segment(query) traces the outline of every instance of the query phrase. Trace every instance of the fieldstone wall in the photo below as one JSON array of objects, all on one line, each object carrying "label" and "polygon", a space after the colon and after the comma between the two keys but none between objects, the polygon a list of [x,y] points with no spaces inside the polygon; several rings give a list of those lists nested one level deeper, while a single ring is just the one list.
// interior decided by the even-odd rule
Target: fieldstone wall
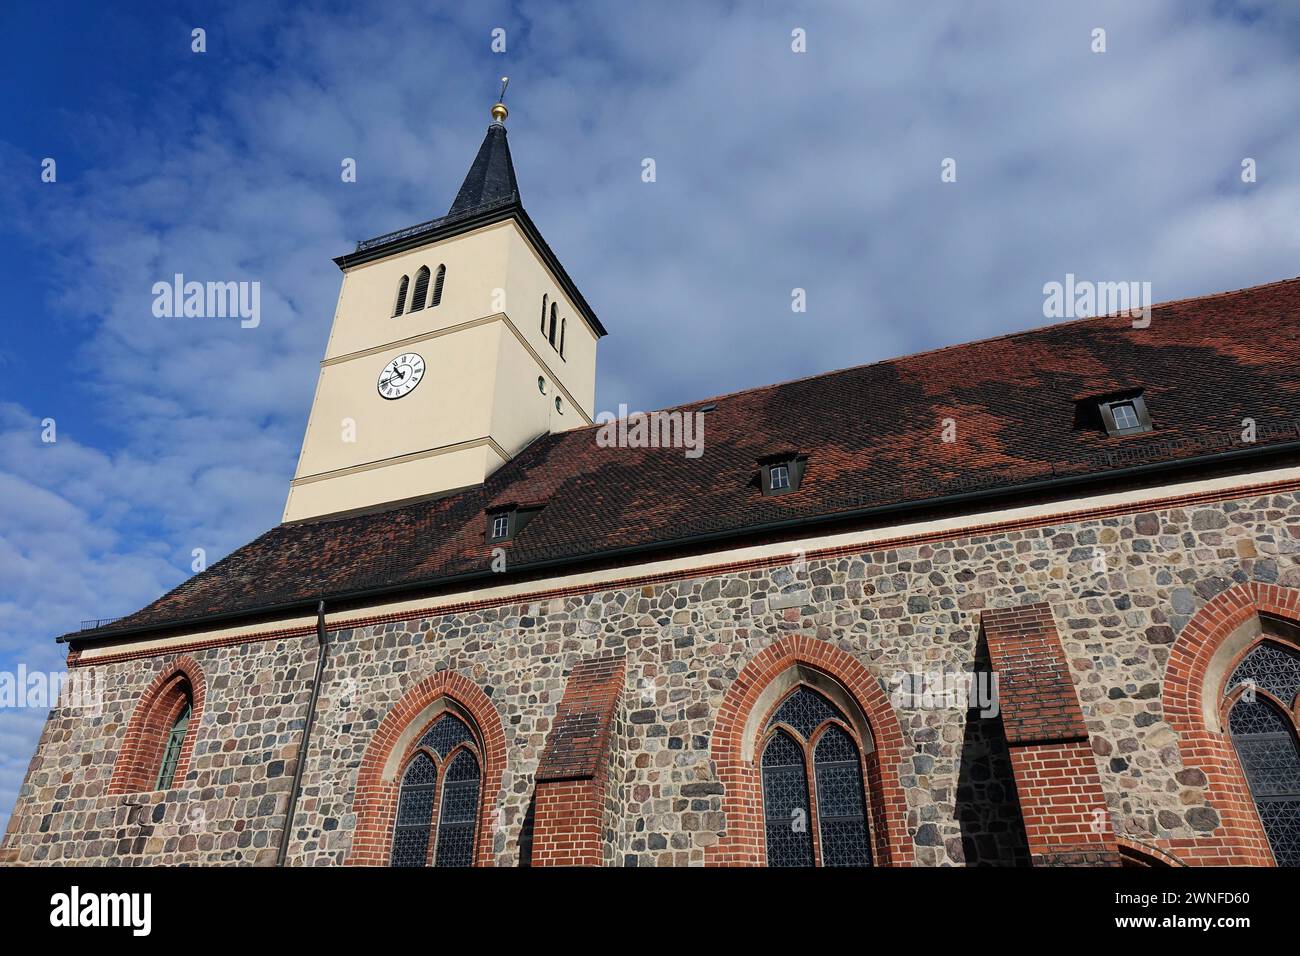
[{"label": "fieldstone wall", "polygon": [[150,684],[175,658],[149,658],[96,667],[95,684],[103,687],[102,709],[51,710],[12,816],[3,847],[7,862],[58,864],[270,864],[274,862],[310,688],[316,641],[298,638],[186,652],[205,674],[206,694],[189,770],[181,784],[167,791],[108,796],[114,764],[135,706]]},{"label": "fieldstone wall", "polygon": [[[362,754],[386,712],[414,682],[449,667],[480,686],[497,709],[506,740],[507,769],[494,805],[493,862],[516,866],[537,763],[570,667],[581,658],[612,652],[627,656],[628,676],[611,765],[608,862],[625,865],[700,865],[723,831],[722,790],[710,761],[711,733],[722,696],[747,662],[777,638],[798,632],[829,643],[857,659],[892,692],[896,675],[975,668],[981,609],[1048,602],[1073,674],[1117,834],[1135,839],[1193,838],[1218,826],[1200,771],[1185,769],[1161,707],[1161,686],[1170,645],[1197,608],[1234,583],[1252,580],[1300,587],[1300,498],[1286,493],[959,538],[944,542],[823,558],[793,557],[790,564],[339,631],[333,643],[289,855],[291,865],[342,864],[357,817],[352,798]],[[39,863],[264,863],[273,862],[317,648],[310,636],[187,652],[205,670],[208,698],[185,785],[168,792],[111,798],[104,795],[132,704],[165,665],[163,657],[107,665],[110,693],[101,717],[52,712],[3,848],[12,860]],[[908,753],[901,781],[917,865],[1024,863],[1026,851],[999,720],[980,720],[962,707],[898,710]]]}]

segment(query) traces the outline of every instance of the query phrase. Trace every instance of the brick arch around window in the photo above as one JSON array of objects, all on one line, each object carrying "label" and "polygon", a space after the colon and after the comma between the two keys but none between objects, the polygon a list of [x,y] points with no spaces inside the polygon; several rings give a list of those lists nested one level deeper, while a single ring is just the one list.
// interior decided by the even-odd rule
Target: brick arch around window
[{"label": "brick arch around window", "polygon": [[1117,836],[1116,841],[1121,859],[1121,863],[1126,866],[1137,867],[1183,867],[1187,866],[1171,854],[1145,842]]},{"label": "brick arch around window", "polygon": [[110,795],[150,791],[154,789],[169,733],[188,700],[191,707],[188,727],[173,776],[177,786],[183,784],[189,769],[204,710],[206,686],[202,669],[192,657],[184,656],[165,664],[137,703],[128,725],[115,764],[108,791]]},{"label": "brick arch around window", "polygon": [[[1225,590],[1202,607],[1183,628],[1171,649],[1163,683],[1163,704],[1167,721],[1176,733],[1184,767],[1199,770],[1206,778],[1206,802],[1219,816],[1219,826],[1198,838],[1159,839],[1158,844],[1190,864],[1274,866],[1273,856],[1227,725],[1226,683],[1237,663],[1263,639],[1300,647],[1293,636],[1283,632],[1300,626],[1300,590],[1250,581]],[[1282,623],[1276,631],[1265,630],[1270,618]]]},{"label": "brick arch around window", "polygon": [[482,758],[480,800],[474,861],[475,866],[493,865],[494,812],[501,789],[506,762],[505,737],[501,717],[487,695],[473,682],[457,672],[443,671],[419,681],[388,711],[368,744],[359,767],[353,806],[357,819],[347,865],[388,866],[402,773],[422,734],[442,713],[450,711],[462,719],[476,736]]},{"label": "brick arch around window", "polygon": [[707,865],[763,865],[766,857],[766,841],[762,807],[760,757],[757,744],[771,711],[797,684],[806,684],[829,698],[849,720],[864,758],[874,859],[878,865],[911,866],[916,852],[906,826],[907,806],[899,775],[907,752],[899,720],[878,681],[859,660],[823,641],[804,635],[790,635],[767,647],[744,667],[724,696],[715,725],[710,755],[724,791],[725,836],[705,852]]}]

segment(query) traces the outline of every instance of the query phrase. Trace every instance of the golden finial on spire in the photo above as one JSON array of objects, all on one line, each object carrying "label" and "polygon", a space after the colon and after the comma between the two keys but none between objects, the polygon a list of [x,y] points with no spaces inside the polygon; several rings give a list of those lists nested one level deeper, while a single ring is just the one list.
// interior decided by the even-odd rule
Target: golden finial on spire
[{"label": "golden finial on spire", "polygon": [[501,79],[501,90],[498,98],[498,102],[492,107],[491,114],[495,124],[504,125],[504,121],[508,115],[508,111],[504,103],[505,96],[509,78],[503,76]]}]

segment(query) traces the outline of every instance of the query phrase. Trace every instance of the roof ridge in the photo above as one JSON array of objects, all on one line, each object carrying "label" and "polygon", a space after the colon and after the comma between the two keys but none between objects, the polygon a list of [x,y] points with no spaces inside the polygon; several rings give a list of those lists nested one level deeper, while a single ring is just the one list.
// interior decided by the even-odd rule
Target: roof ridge
[{"label": "roof ridge", "polygon": [[[1108,315],[1083,317],[969,341],[947,345],[894,357],[833,369],[772,383],[744,388],[688,401],[637,414],[670,412],[693,406],[828,377],[862,369],[891,364],[956,350],[1007,340],[1089,322],[1100,323],[1120,316],[1113,313]],[[1154,303],[1152,309],[1255,292],[1300,281],[1300,276],[1257,285]],[[588,428],[600,428],[604,423],[599,423],[569,430],[576,432]]]}]

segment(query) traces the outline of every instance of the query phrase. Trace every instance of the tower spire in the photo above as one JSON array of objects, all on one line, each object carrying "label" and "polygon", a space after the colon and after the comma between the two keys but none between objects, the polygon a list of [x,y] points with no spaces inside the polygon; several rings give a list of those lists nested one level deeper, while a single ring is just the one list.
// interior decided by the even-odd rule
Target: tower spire
[{"label": "tower spire", "polygon": [[499,98],[492,108],[492,120],[478,153],[447,215],[460,214],[490,206],[519,201],[518,187],[506,137],[505,120],[508,114],[504,101],[508,77],[502,77]]}]

